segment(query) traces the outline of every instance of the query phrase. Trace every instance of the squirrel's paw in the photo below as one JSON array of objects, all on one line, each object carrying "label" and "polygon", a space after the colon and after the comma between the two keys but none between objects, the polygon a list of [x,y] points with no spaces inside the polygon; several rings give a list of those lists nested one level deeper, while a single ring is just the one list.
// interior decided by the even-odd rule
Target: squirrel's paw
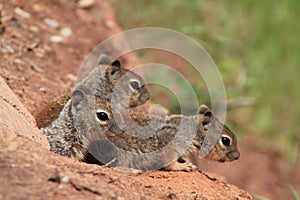
[{"label": "squirrel's paw", "polygon": [[171,171],[193,171],[197,169],[197,166],[193,165],[191,162],[187,161],[182,163],[183,162],[181,162],[176,161],[172,163],[164,168],[164,170]]}]

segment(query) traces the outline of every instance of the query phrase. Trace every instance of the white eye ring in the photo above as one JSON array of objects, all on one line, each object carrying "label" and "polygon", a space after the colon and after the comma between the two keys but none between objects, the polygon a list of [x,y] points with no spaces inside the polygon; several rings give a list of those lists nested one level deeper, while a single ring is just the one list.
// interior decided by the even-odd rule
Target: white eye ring
[{"label": "white eye ring", "polygon": [[96,116],[95,116],[97,121],[101,124],[103,125],[107,123],[110,119],[110,115],[107,111],[99,109],[96,111]]},{"label": "white eye ring", "polygon": [[131,90],[136,91],[141,87],[140,81],[136,79],[130,79],[129,81],[129,85],[131,89]]},{"label": "white eye ring", "polygon": [[221,147],[225,149],[226,148],[227,148],[232,145],[232,140],[229,136],[222,134],[219,140],[219,145],[220,143]]}]

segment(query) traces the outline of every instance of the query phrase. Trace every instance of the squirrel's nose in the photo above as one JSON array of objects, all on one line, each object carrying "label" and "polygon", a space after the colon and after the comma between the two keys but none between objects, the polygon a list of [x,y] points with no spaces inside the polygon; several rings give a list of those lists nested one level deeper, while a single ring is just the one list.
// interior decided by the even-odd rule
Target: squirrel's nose
[{"label": "squirrel's nose", "polygon": [[239,151],[235,151],[234,153],[233,151],[233,156],[234,160],[238,160],[240,156],[240,155]]},{"label": "squirrel's nose", "polygon": [[235,160],[239,159],[240,155],[241,154],[237,151],[235,158]]},{"label": "squirrel's nose", "polygon": [[237,151],[232,151],[227,154],[227,158],[228,157],[230,161],[237,160],[239,159],[240,155],[239,151],[235,150]]}]

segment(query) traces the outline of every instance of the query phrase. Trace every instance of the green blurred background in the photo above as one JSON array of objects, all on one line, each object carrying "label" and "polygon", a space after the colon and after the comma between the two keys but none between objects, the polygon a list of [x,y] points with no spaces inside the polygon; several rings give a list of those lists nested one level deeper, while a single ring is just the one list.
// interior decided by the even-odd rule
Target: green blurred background
[{"label": "green blurred background", "polygon": [[[235,1],[231,0],[223,1],[166,0],[162,1],[146,0],[129,0],[125,1],[117,0],[111,0],[116,11],[116,15],[121,26],[125,30],[132,28],[147,26],[152,26],[170,28],[186,34],[199,42],[206,49],[218,66],[224,81],[228,99],[238,102],[241,98],[246,101],[253,98],[255,102],[244,112],[239,115],[249,115],[245,124],[235,127],[240,138],[248,134],[257,134],[261,145],[270,147],[282,153],[287,162],[291,165],[299,164],[300,136],[300,104],[298,100],[300,96],[300,82],[297,78],[300,74],[300,27],[299,23],[300,17],[300,1],[291,0],[279,1],[268,0],[260,1]],[[176,113],[177,106],[170,103],[165,107]],[[201,95],[202,101],[209,102],[209,95]],[[198,86],[203,84],[195,80],[191,83]],[[237,106],[234,110],[244,109]]]}]

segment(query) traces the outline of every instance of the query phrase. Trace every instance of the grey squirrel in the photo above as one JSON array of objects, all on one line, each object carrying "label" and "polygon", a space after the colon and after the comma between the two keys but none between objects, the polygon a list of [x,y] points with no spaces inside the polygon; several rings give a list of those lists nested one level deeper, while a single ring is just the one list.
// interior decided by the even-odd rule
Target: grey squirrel
[{"label": "grey squirrel", "polygon": [[[176,170],[183,170],[188,171],[196,169],[196,161],[201,153],[201,148],[204,144],[204,152],[208,153],[202,157],[220,162],[231,161],[238,159],[240,155],[237,144],[237,139],[230,129],[219,121],[207,106],[201,105],[197,113],[191,116],[170,114],[166,115],[161,115],[157,114],[151,116],[147,113],[143,112],[129,111],[129,116],[132,120],[139,127],[136,132],[132,133],[133,128],[129,126],[128,132],[120,128],[120,124],[124,123],[128,125],[128,115],[124,115],[117,110],[114,114],[110,103],[97,98],[91,101],[89,95],[82,90],[77,90],[73,97],[77,99],[74,108],[78,107],[78,121],[81,127],[78,133],[82,141],[83,147],[98,160],[100,164],[105,164],[109,163],[109,166],[141,170],[145,171],[157,169]],[[213,143],[213,137],[205,141],[205,137],[210,137],[209,134],[217,137],[216,143]],[[144,128],[144,127],[152,123],[150,127]],[[89,121],[83,121],[89,117]],[[94,112],[87,112],[87,109]],[[87,123],[85,127],[81,125]]]},{"label": "grey squirrel", "polygon": [[[120,63],[118,60],[111,62],[107,55],[103,54],[99,58],[99,63],[84,79],[75,86],[75,91],[77,87],[85,87],[92,91],[94,96],[109,102],[114,94],[120,98],[119,104],[124,107],[134,107],[143,104],[149,100],[149,91],[145,88],[144,81],[139,75],[126,69],[122,68]],[[84,156],[80,150],[81,148],[81,142],[78,137],[79,136],[74,137],[74,133],[76,130],[73,123],[74,118],[72,108],[73,101],[71,97],[71,92],[67,92],[60,97],[56,99],[44,109],[36,116],[39,126],[49,140],[50,146],[50,150],[61,155],[67,156],[82,160]],[[116,84],[121,85],[116,88]]]}]

